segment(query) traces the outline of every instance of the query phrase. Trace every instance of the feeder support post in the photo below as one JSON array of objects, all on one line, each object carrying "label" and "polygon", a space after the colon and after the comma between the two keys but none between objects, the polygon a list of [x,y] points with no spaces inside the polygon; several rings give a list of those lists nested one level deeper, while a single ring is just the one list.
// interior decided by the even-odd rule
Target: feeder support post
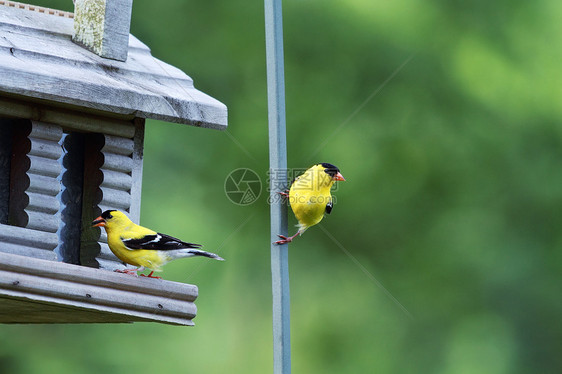
[{"label": "feeder support post", "polygon": [[[278,193],[283,190],[287,182],[287,162],[286,139],[284,72],[282,22],[282,11],[281,0],[264,0],[265,10],[266,51],[269,135],[270,177],[270,202],[271,230],[270,243],[278,240],[277,234],[288,235],[287,222],[287,206],[283,202]],[[273,339],[274,361],[274,374],[289,374],[291,370],[290,343],[290,309],[289,286],[288,257],[288,244],[281,245],[271,244],[271,261],[273,308]]]}]

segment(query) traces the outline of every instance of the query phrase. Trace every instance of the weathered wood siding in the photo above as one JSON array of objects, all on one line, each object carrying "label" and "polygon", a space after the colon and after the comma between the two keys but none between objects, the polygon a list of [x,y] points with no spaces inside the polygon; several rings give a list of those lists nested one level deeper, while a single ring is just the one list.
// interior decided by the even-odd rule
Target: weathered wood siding
[{"label": "weathered wood siding", "polygon": [[[10,167],[9,211],[7,224],[0,225],[0,242],[6,243],[1,249],[6,252],[53,260],[58,259],[54,251],[58,244],[57,230],[59,226],[58,213],[60,205],[57,195],[60,190],[60,185],[57,179],[62,171],[58,160],[62,154],[62,150],[58,142],[62,134],[62,127],[37,121],[14,121],[10,124],[4,123],[6,128],[11,127],[13,140]],[[5,163],[3,167],[9,167]]]},{"label": "weathered wood siding", "polygon": [[61,166],[58,160],[62,155],[63,151],[59,143],[62,136],[62,128],[57,125],[44,123],[37,121],[31,121],[32,126],[29,138],[31,146],[28,156],[30,162],[30,166],[27,175],[29,181],[29,186],[25,192],[28,198],[28,202],[25,212],[28,217],[27,228],[45,232],[56,233],[59,227],[59,221],[56,215],[60,208],[60,204],[57,195],[60,190],[58,178],[61,173]]},{"label": "weathered wood siding", "polygon": [[15,254],[49,260],[57,260],[56,256],[53,251],[58,244],[58,238],[55,232],[53,233],[1,224],[0,227],[0,251]]},{"label": "weathered wood siding", "polygon": [[107,245],[107,238],[104,230],[90,227],[91,221],[107,209],[117,209],[125,212],[137,223],[140,217],[140,197],[142,177],[142,152],[144,132],[144,120],[126,121],[98,118],[94,121],[86,114],[82,118],[62,112],[58,115],[54,111],[49,118],[65,125],[53,124],[35,120],[2,120],[0,124],[0,136],[2,144],[9,145],[8,150],[0,152],[0,189],[3,193],[0,200],[0,241],[5,243],[0,251],[112,270],[126,267],[113,254]]}]

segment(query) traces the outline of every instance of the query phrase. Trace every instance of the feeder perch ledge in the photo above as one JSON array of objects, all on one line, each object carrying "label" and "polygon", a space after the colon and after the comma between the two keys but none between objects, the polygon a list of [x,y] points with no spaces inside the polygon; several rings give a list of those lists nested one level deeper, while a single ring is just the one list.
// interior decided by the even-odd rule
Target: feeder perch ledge
[{"label": "feeder perch ledge", "polygon": [[[0,252],[0,323],[115,323],[145,321],[158,322],[175,325],[192,325],[197,310],[194,301],[198,295],[198,288],[193,285],[162,280],[143,278],[80,266],[4,253]],[[104,276],[99,278],[102,271]]]}]

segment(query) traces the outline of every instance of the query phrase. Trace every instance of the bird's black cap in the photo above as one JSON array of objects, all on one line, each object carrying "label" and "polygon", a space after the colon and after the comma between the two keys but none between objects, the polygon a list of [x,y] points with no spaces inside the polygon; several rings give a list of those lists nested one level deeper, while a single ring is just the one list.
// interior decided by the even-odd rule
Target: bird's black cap
[{"label": "bird's black cap", "polygon": [[328,163],[321,163],[321,164],[325,169],[324,171],[333,178],[336,174],[340,172],[340,170],[335,165]]},{"label": "bird's black cap", "polygon": [[108,210],[104,211],[101,215],[102,218],[104,219],[108,219],[112,218],[111,212],[113,212],[116,210]]}]

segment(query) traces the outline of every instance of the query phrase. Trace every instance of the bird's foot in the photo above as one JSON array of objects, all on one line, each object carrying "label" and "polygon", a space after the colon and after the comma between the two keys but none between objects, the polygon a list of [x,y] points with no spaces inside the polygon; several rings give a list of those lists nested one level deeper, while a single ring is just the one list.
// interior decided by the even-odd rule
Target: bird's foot
[{"label": "bird's foot", "polygon": [[122,270],[116,269],[115,272],[122,273],[135,276],[138,276],[137,271],[140,269],[124,269]]},{"label": "bird's foot", "polygon": [[280,235],[278,235],[282,240],[275,241],[274,244],[281,245],[289,243],[293,241],[288,238],[284,236]]},{"label": "bird's foot", "polygon": [[278,194],[284,197],[288,198],[289,196],[289,190],[285,190],[284,192],[278,192]]},{"label": "bird's foot", "polygon": [[153,275],[154,271],[151,271],[148,275],[142,274],[141,275],[141,276],[149,278],[162,279],[162,277],[154,276]]},{"label": "bird's foot", "polygon": [[298,233],[293,236],[287,237],[283,235],[278,235],[278,237],[282,239],[283,240],[280,240],[273,243],[275,244],[281,245],[286,244],[292,242],[292,241],[298,234]]}]

